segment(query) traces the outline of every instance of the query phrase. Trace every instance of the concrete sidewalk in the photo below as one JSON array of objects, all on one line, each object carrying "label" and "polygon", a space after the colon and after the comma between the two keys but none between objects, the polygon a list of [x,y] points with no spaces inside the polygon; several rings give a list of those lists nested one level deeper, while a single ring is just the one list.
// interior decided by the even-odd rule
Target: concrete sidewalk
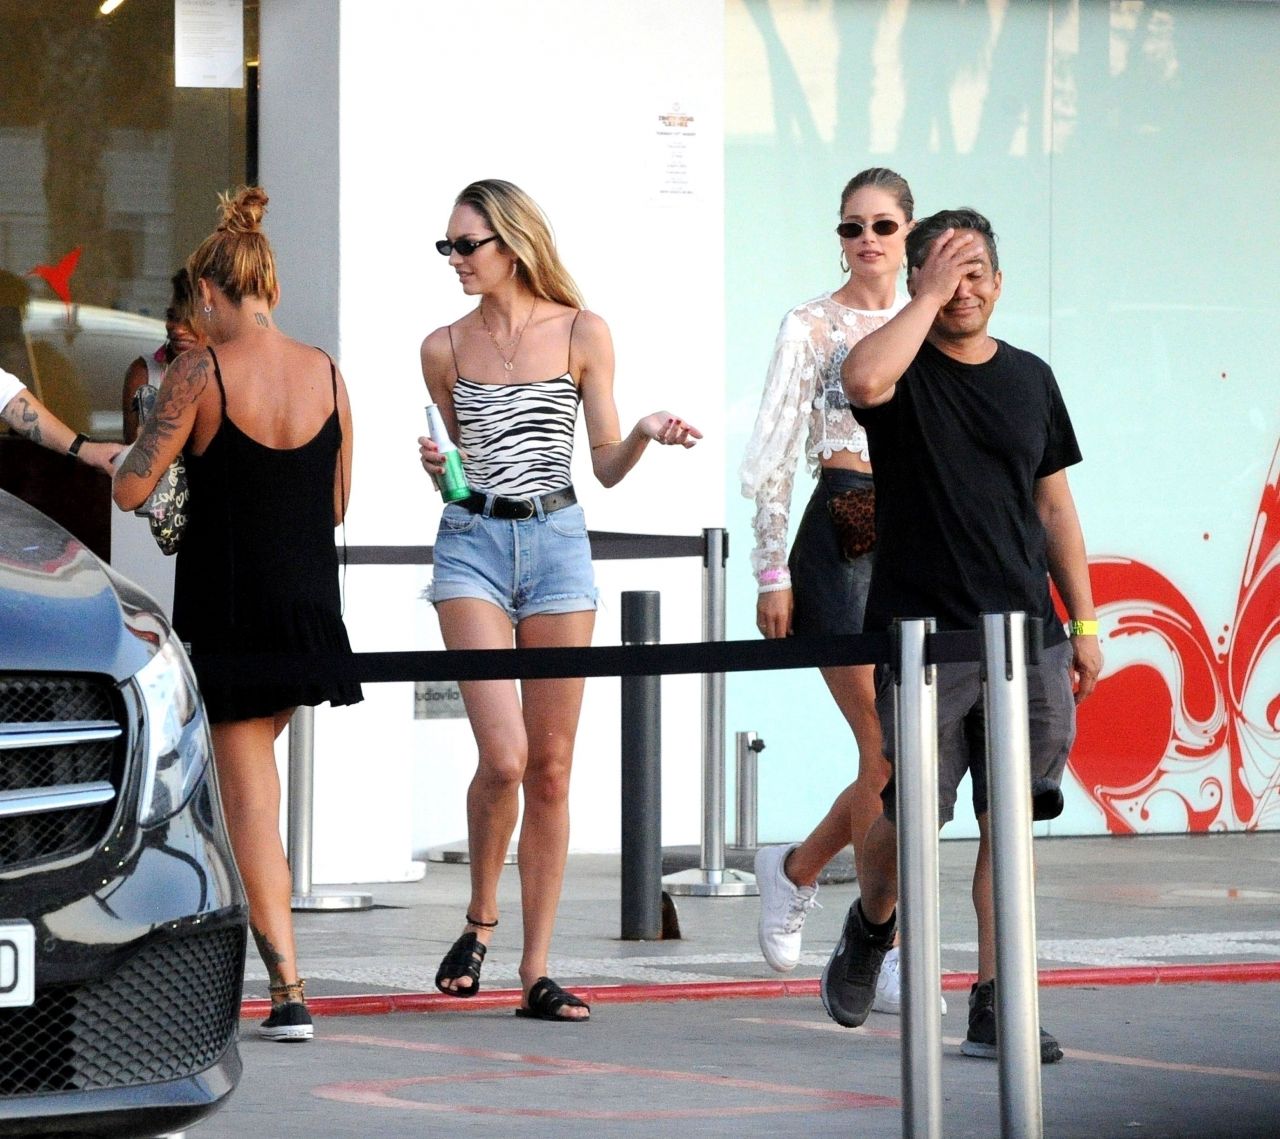
[{"label": "concrete sidewalk", "polygon": [[[351,1135],[652,1135],[674,1123],[688,1135],[901,1134],[898,1018],[875,1014],[861,1030],[843,1030],[827,1019],[814,993],[857,884],[825,885],[805,927],[805,953],[795,973],[772,974],[756,949],[757,898],[677,898],[681,939],[642,943],[619,941],[619,868],[616,856],[571,856],[552,956],[551,974],[592,1001],[593,1019],[586,1027],[517,1021],[520,926],[516,867],[504,874],[501,924],[486,961],[481,996],[466,1002],[434,993],[434,970],[461,928],[468,892],[467,865],[431,863],[418,883],[361,887],[375,896],[372,911],[297,914],[300,958],[317,1019],[317,1042],[292,1049],[257,1042],[245,1020],[245,1078],[227,1108],[192,1134]],[[1280,1128],[1280,834],[1041,840],[1036,843],[1042,1022],[1061,1040],[1067,1060],[1044,1071],[1045,1134],[1059,1136],[1271,1136]],[[943,1021],[945,1134],[996,1135],[999,1129],[998,1065],[957,1056],[965,1030],[965,994],[977,958],[969,885],[976,842],[951,841],[941,844],[942,956],[950,1013]],[[259,1016],[266,974],[250,960],[246,1013]]]},{"label": "concrete sidewalk", "polygon": [[[1280,961],[1280,833],[1037,840],[1037,934],[1041,969]],[[552,953],[552,974],[564,984],[576,986],[776,980],[756,948],[757,898],[676,898],[682,939],[652,942],[620,941],[619,862],[615,855],[572,855],[569,861]],[[360,993],[434,993],[434,971],[461,929],[470,886],[467,864],[430,863],[421,882],[358,887],[374,896],[373,910],[296,914],[300,959],[311,999]],[[976,930],[969,895],[976,841],[963,840],[940,843],[942,964],[944,971],[967,973],[976,968]],[[858,887],[850,883],[823,886],[805,927],[805,954],[791,979],[818,978]],[[483,983],[488,991],[516,986],[521,932],[517,866],[507,866],[500,893],[501,919],[484,966]],[[245,995],[266,998],[265,972],[251,954]]]}]

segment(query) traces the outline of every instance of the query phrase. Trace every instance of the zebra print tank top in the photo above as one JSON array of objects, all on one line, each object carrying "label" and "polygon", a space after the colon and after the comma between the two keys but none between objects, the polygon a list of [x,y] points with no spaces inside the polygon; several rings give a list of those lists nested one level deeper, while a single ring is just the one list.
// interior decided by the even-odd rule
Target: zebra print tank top
[{"label": "zebra print tank top", "polygon": [[568,486],[580,391],[569,373],[549,380],[512,384],[483,384],[458,376],[452,394],[459,427],[458,447],[465,453],[464,468],[471,489],[509,496],[542,494]]}]

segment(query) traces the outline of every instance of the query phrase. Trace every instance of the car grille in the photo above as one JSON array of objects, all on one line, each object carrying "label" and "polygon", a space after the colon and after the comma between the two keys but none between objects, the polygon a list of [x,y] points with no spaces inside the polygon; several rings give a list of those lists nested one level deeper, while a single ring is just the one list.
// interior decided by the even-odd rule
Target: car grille
[{"label": "car grille", "polygon": [[102,840],[109,828],[121,787],[127,738],[122,726],[121,697],[109,679],[89,676],[0,675],[0,872],[57,858],[91,847]]},{"label": "car grille", "polygon": [[0,1010],[0,1096],[132,1086],[182,1078],[208,1069],[234,1040],[238,1027],[245,943],[244,928],[238,926],[151,942],[111,975],[82,985],[52,986],[38,992],[34,1006]]}]

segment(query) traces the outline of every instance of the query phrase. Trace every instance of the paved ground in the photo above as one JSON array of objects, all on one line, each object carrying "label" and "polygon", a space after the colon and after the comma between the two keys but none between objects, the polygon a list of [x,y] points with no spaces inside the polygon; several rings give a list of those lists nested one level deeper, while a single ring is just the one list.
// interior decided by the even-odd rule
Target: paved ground
[{"label": "paved ground", "polygon": [[[379,1015],[320,1015],[314,1044],[284,1046],[259,1042],[245,1020],[243,1081],[224,1111],[188,1134],[194,1139],[253,1135],[331,1137],[452,1135],[517,1136],[746,1136],[765,1135],[896,1136],[902,1134],[899,1019],[875,1013],[861,1030],[842,1030],[826,1017],[813,991],[856,884],[825,885],[807,927],[803,964],[785,979],[768,971],[755,947],[756,898],[678,898],[681,940],[620,942],[617,858],[572,857],[551,968],[559,980],[593,999],[590,1025],[541,1024],[513,1018],[519,937],[516,868],[506,871],[501,929],[484,967],[485,992],[469,1003],[429,995],[438,961],[460,929],[467,888],[467,866],[432,863],[421,883],[369,887],[377,906],[370,911],[298,914],[301,955],[317,1014],[359,1011],[356,993],[377,998],[362,1007],[404,1009]],[[1280,834],[1127,839],[1055,839],[1037,843],[1041,1021],[1061,1039],[1067,1058],[1043,1071],[1044,1134],[1057,1137],[1176,1139],[1280,1136]],[[944,1133],[949,1137],[999,1135],[998,1065],[959,1056],[965,990],[976,959],[968,886],[975,843],[942,844],[942,958],[951,1013],[943,1020]],[[263,973],[251,967],[245,996],[266,997]]]}]

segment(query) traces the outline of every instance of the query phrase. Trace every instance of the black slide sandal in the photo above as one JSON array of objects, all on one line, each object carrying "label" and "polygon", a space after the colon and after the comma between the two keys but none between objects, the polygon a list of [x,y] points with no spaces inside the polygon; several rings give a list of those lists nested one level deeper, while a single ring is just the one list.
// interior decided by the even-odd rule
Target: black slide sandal
[{"label": "black slide sandal", "polygon": [[[538,979],[529,990],[528,999],[528,1007],[520,1007],[515,1010],[515,1015],[519,1017],[565,1023],[583,1023],[590,1020],[590,1006],[584,1001],[565,990],[553,980],[545,976]],[[565,1017],[558,1014],[564,1007],[584,1008],[588,1010],[588,1017]]]},{"label": "black slide sandal", "polygon": [[[472,997],[479,991],[481,969],[488,947],[480,941],[473,930],[466,930],[454,943],[443,959],[435,977],[435,984],[438,990],[446,995],[462,998]],[[445,979],[456,980],[468,976],[473,983],[468,987],[453,989],[444,986]],[[472,919],[468,913],[466,917],[467,924],[485,929],[494,929],[498,923],[496,919],[491,922],[480,922]]]}]

